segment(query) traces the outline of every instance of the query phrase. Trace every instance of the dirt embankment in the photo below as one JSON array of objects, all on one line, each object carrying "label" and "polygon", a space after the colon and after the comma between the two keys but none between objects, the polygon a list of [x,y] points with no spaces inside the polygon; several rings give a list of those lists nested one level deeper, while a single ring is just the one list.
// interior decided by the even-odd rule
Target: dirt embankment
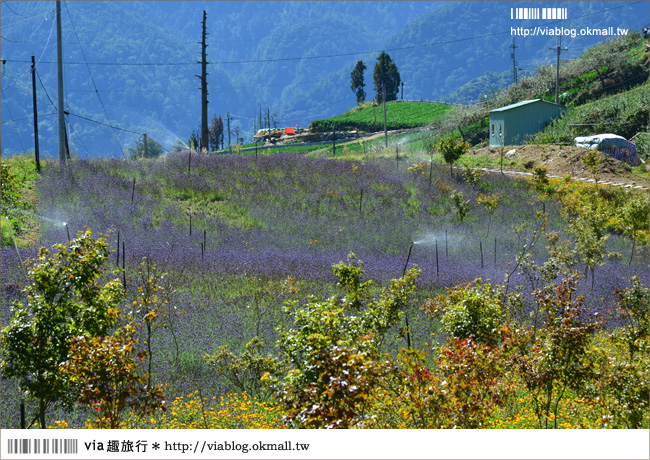
[{"label": "dirt embankment", "polygon": [[[563,176],[568,174],[575,178],[584,178],[589,179],[593,178],[592,172],[585,167],[582,160],[589,151],[585,149],[569,146],[547,145],[523,145],[521,146],[507,146],[503,149],[504,155],[504,169],[515,170],[526,170],[531,171],[534,163],[543,164],[547,167],[549,175]],[[601,160],[595,171],[599,181],[650,186],[650,179],[640,177],[632,172],[629,166],[600,152],[596,152],[597,157]],[[485,155],[494,160],[499,160],[502,151],[501,147],[487,147],[469,151],[466,155]]]}]

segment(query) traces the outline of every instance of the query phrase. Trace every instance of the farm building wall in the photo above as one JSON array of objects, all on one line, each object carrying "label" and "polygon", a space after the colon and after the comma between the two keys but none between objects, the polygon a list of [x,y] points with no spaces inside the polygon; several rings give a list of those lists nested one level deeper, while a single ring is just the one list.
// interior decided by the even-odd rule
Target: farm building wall
[{"label": "farm building wall", "polygon": [[527,141],[529,137],[540,131],[553,120],[560,117],[566,109],[562,106],[540,100],[532,100],[496,109],[490,112],[490,146],[495,147],[503,145],[514,145],[521,144]]}]

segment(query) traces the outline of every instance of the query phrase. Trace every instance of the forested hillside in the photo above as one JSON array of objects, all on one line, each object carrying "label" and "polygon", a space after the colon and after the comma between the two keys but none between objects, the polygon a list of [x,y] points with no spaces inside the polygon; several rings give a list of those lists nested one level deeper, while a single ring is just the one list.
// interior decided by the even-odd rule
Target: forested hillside
[{"label": "forested hillside", "polygon": [[[262,112],[268,112],[279,125],[307,125],[313,120],[341,114],[356,104],[350,85],[350,73],[358,59],[366,62],[366,90],[369,100],[373,98],[372,69],[379,51],[386,49],[399,69],[406,99],[442,99],[467,82],[488,72],[502,73],[511,69],[510,3],[488,2],[62,2],[65,95],[72,149],[80,156],[120,156],[145,132],[168,149],[177,137],[186,141],[200,123],[199,66],[202,10],[207,10],[209,116],[231,114],[231,126],[249,140]],[[43,157],[56,155],[56,40],[54,2],[10,2],[2,2],[2,148],[4,155],[33,149],[32,94],[29,64],[31,55],[36,55],[40,142]],[[647,2],[568,2],[573,24],[610,24],[638,29],[647,22]],[[531,69],[553,56],[554,37],[517,39],[517,65]],[[575,37],[562,42],[569,50],[562,59],[580,55],[585,48],[604,37]]]}]

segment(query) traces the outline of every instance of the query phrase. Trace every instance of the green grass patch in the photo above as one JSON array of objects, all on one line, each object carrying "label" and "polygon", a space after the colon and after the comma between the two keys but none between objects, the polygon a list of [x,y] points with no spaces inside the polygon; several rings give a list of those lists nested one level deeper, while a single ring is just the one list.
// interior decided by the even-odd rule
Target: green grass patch
[{"label": "green grass patch", "polygon": [[[421,102],[402,102],[394,101],[386,104],[387,120],[387,126],[389,130],[414,128],[425,126],[444,117],[454,107],[450,105]],[[311,126],[313,131],[349,131],[353,130],[374,131],[383,129],[383,105],[375,105],[371,107],[356,108],[336,117],[313,121]]]}]

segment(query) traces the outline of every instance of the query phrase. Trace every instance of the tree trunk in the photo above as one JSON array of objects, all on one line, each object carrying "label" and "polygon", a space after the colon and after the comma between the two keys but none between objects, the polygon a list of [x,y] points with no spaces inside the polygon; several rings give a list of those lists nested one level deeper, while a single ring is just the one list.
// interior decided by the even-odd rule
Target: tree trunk
[{"label": "tree trunk", "polygon": [[40,424],[42,429],[46,429],[45,418],[46,401],[43,399],[39,399],[39,416]]}]

